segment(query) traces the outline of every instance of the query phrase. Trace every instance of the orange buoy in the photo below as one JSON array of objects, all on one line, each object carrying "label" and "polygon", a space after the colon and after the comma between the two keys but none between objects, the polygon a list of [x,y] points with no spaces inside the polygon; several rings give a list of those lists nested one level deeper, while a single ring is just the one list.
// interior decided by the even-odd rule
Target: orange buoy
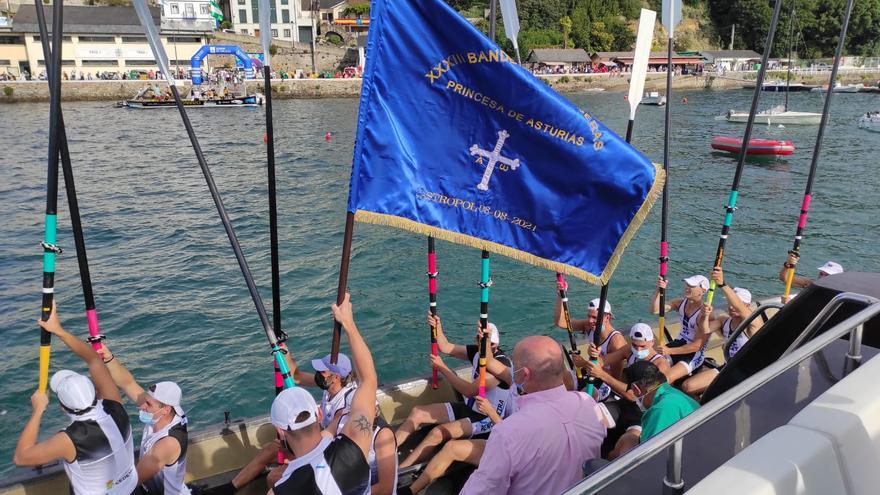
[{"label": "orange buoy", "polygon": [[332,134],[331,132],[327,132],[324,137],[325,141],[330,142],[332,139]]},{"label": "orange buoy", "polygon": [[264,144],[268,144],[268,134],[264,134],[263,138]]}]

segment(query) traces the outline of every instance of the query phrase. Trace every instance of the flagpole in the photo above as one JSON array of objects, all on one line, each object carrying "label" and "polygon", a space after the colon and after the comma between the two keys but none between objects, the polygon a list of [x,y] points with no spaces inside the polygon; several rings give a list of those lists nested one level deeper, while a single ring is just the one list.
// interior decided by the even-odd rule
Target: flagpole
[{"label": "flagpole", "polygon": [[[90,336],[87,340],[92,345],[93,349],[100,352],[102,348],[101,342],[105,336],[100,334],[100,328],[96,308],[91,280],[86,248],[70,156],[62,110],[58,108],[58,135],[62,168],[69,208],[82,288],[88,328]],[[35,4],[38,26],[44,58],[47,62],[47,74],[51,77],[55,76],[51,64],[53,60],[49,44],[47,26],[42,2],[38,0]]]},{"label": "flagpole", "polygon": [[[681,10],[681,0],[670,0],[663,3],[662,22],[667,32],[667,57],[666,100],[664,122],[664,140],[663,163],[666,180],[663,186],[661,216],[661,230],[659,250],[659,275],[663,280],[667,280],[668,260],[668,242],[667,237],[668,215],[668,201],[670,153],[670,137],[672,78],[672,64],[674,29],[681,20],[680,15],[675,17]],[[660,346],[665,345],[666,331],[665,288],[661,287],[659,291],[658,338]]]},{"label": "flagpole", "polygon": [[[52,30],[53,42],[51,68],[47,59],[47,74],[50,92],[50,110],[48,159],[44,241],[42,242],[43,252],[42,320],[47,322],[51,314],[54,297],[55,256],[61,253],[61,249],[56,246],[57,230],[57,206],[60,120],[61,76],[61,53],[63,41],[62,19],[63,15],[63,0],[55,0],[53,6],[53,23]],[[48,385],[48,375],[51,352],[51,333],[41,328],[40,337],[38,384],[39,392],[45,392]],[[38,4],[38,11],[42,8]]]},{"label": "flagpole", "polygon": [[[783,0],[776,0],[767,36],[750,108],[737,165],[730,191],[724,219],[714,261],[714,267],[721,267],[724,256],[724,252],[738,197],[740,183],[744,167],[748,145],[753,128],[768,62]],[[713,301],[717,283],[712,279],[709,286],[706,303],[711,305]]]},{"label": "flagpole", "polygon": [[174,79],[169,70],[166,54],[160,40],[150,12],[145,0],[134,0],[134,6],[160,69],[168,83],[205,180],[245,281],[273,355],[282,373],[285,388],[293,387],[294,383],[281,347],[272,328],[264,305],[243,252],[240,245],[217,187],[181,98]]},{"label": "flagpole", "polygon": [[[350,262],[350,256],[352,240],[354,220],[354,213],[350,211],[346,213],[342,251],[337,289],[337,305],[341,304],[344,300],[347,284]],[[341,334],[342,328],[340,323],[334,319],[334,323],[331,347],[331,363],[337,363],[341,340]]]},{"label": "flagpole", "polygon": [[[642,98],[653,35],[653,31],[657,12],[642,8],[640,17],[629,90],[627,99],[630,106],[630,112],[626,135],[626,142],[631,143],[634,127],[635,115]],[[609,286],[610,281],[601,287],[596,325],[593,334],[593,343],[597,348],[601,342],[601,334],[604,328],[605,307],[607,302]],[[590,376],[587,388],[588,395],[592,395],[594,384],[594,377]],[[596,359],[591,359],[595,363],[599,361]]]},{"label": "flagpole", "polygon": [[[562,273],[556,272],[558,288],[558,294],[560,299],[570,346],[570,353],[579,354],[580,352],[577,345],[571,321],[567,292],[566,288],[567,284]],[[575,371],[576,375],[579,380],[583,378],[583,369],[579,367],[575,367],[573,359],[567,355],[569,363]]]},{"label": "flagpole", "polygon": [[[830,112],[831,100],[844,44],[853,6],[853,0],[847,0],[841,29],[829,80],[829,86],[826,95],[822,114],[812,157],[810,169],[803,197],[802,204],[792,248],[789,253],[799,256],[800,245],[807,220],[812,194],[812,188],[817,169],[822,141]],[[786,274],[784,296],[787,300],[790,295],[791,288],[794,277],[795,270],[793,266],[789,268]]]}]

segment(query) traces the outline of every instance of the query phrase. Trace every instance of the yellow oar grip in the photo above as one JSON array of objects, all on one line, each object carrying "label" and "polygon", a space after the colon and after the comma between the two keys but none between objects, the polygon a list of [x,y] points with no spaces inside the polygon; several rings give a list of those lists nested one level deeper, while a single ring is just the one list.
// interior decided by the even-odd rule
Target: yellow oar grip
[{"label": "yellow oar grip", "polygon": [[50,360],[51,346],[40,346],[39,353],[39,367],[38,390],[41,392],[45,393],[47,389],[48,383],[49,364]]},{"label": "yellow oar grip", "polygon": [[661,316],[660,318],[659,316],[659,326],[658,330],[659,336],[659,342],[661,346],[665,345],[665,330],[664,332],[665,326],[665,316]]},{"label": "yellow oar grip", "polygon": [[795,273],[795,268],[788,268],[786,273],[785,286],[784,295],[786,298],[789,297]]},{"label": "yellow oar grip", "polygon": [[716,287],[716,283],[713,279],[710,283],[710,287],[707,296],[706,304],[711,305],[713,301]]}]

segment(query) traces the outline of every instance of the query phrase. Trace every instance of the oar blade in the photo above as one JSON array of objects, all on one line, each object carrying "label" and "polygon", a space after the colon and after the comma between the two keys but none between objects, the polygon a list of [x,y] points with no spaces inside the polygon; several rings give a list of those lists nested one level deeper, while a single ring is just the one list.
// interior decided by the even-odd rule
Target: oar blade
[{"label": "oar blade", "polygon": [[270,59],[271,33],[271,25],[270,21],[271,11],[269,0],[259,0],[259,17],[261,41],[264,54],[264,65],[271,66]]},{"label": "oar blade", "polygon": [[147,36],[148,42],[151,48],[158,66],[162,72],[169,85],[173,86],[177,85],[169,69],[168,58],[160,39],[159,34],[148,6],[146,0],[133,0],[135,10]]},{"label": "oar blade", "polygon": [[662,0],[662,23],[667,32],[668,38],[671,39],[673,38],[674,29],[680,22],[682,18],[682,0]]},{"label": "oar blade", "polygon": [[642,98],[644,89],[648,63],[653,37],[654,26],[656,21],[656,12],[648,9],[642,9],[640,16],[630,83],[628,98],[630,106],[630,120],[634,119],[637,108]]}]

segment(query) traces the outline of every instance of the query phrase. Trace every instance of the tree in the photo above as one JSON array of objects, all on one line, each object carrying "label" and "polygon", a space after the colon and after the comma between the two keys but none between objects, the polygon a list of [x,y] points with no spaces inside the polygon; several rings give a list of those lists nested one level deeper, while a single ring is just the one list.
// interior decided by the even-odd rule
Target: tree
[{"label": "tree", "polygon": [[561,18],[559,22],[562,32],[563,44],[563,48],[566,49],[568,48],[568,38],[572,28],[572,19],[566,15]]},{"label": "tree", "polygon": [[361,17],[369,17],[370,11],[370,2],[350,5],[345,8],[343,12],[343,17],[352,17],[356,18]]}]

